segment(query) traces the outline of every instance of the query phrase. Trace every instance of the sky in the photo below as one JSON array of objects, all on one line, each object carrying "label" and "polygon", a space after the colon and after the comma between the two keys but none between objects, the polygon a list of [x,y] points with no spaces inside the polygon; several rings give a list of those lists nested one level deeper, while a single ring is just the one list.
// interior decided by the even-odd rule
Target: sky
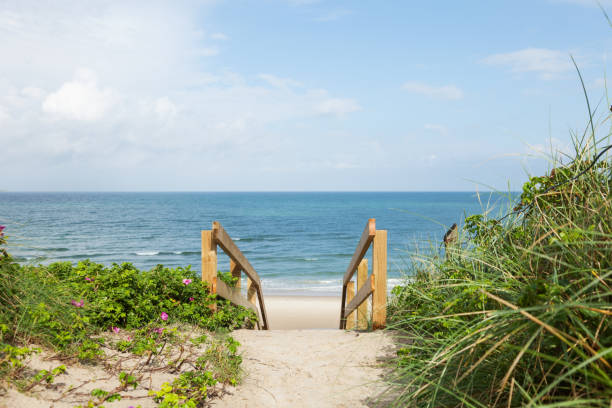
[{"label": "sky", "polygon": [[[595,0],[434,1],[352,1],[306,0],[166,1],[0,0],[0,191],[474,191],[519,189],[529,174],[540,175],[550,166],[546,156],[556,151],[572,155],[571,133],[582,134],[589,119],[582,86],[570,56],[575,57],[592,105],[603,119],[609,106],[606,96],[607,57],[612,49],[612,30]],[[612,1],[600,2],[612,16]]]}]

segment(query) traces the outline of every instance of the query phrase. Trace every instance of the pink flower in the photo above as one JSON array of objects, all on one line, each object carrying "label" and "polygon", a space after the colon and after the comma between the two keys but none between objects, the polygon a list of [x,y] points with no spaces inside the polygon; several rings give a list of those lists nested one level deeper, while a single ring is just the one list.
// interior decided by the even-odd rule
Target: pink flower
[{"label": "pink flower", "polygon": [[168,315],[166,312],[162,312],[160,316],[160,317],[163,321],[167,321],[169,316]]},{"label": "pink flower", "polygon": [[111,327],[111,331],[115,333],[116,334],[118,334],[120,331],[121,330],[117,327],[113,327],[115,326]]},{"label": "pink flower", "polygon": [[156,328],[152,330],[154,331],[153,332],[160,334],[162,334],[164,330],[163,328]]},{"label": "pink flower", "polygon": [[93,281],[93,279],[88,277],[85,277],[85,280],[89,282]]},{"label": "pink flower", "polygon": [[190,285],[188,284],[192,283],[192,279],[183,279],[183,281],[182,282],[186,285]]},{"label": "pink flower", "polygon": [[79,308],[83,306],[84,305],[84,301],[82,299],[78,302],[75,300],[71,300],[71,304],[76,307]]},{"label": "pink flower", "polygon": [[189,300],[191,302],[193,302],[195,299],[192,297],[190,297]]},{"label": "pink flower", "polygon": [[132,341],[132,337],[128,335],[127,337],[127,341]]}]

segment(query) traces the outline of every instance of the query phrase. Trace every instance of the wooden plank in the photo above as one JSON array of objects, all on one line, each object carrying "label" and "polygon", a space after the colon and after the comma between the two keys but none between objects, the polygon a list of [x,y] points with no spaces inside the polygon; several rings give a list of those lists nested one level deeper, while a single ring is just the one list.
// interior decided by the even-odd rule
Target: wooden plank
[{"label": "wooden plank", "polygon": [[212,230],[215,243],[219,245],[223,250],[249,277],[258,288],[260,287],[260,280],[258,275],[255,270],[227,233],[219,223],[214,221]]},{"label": "wooden plank", "polygon": [[375,219],[369,219],[362,234],[359,242],[351,260],[347,269],[345,273],[343,281],[343,285],[346,285],[351,279],[361,260],[364,256],[368,249],[370,244],[374,238],[376,232],[375,223]]},{"label": "wooden plank", "polygon": [[233,277],[238,279],[235,285],[236,288],[240,289],[241,287],[241,270],[239,266],[234,261],[230,259],[230,272],[232,276]]},{"label": "wooden plank", "polygon": [[[368,302],[364,302],[357,308],[357,330],[367,330],[368,326],[367,316],[368,310]],[[357,290],[360,290],[366,281],[368,277],[368,260],[363,258],[358,267],[357,278]]]},{"label": "wooden plank", "polygon": [[[347,301],[350,305],[351,300],[354,298],[355,292],[355,283],[354,281],[350,281],[347,285]],[[356,320],[355,312],[352,312],[352,313],[348,315],[345,326],[346,330],[351,330],[355,329],[355,318]]]},{"label": "wooden plank", "polygon": [[233,304],[242,306],[246,308],[254,311],[260,321],[260,315],[258,310],[256,306],[251,303],[245,298],[241,296],[240,292],[240,288],[230,287],[224,282],[218,279],[217,286],[217,295],[222,298],[228,300]]},{"label": "wooden plank", "polygon": [[376,231],[375,226],[375,219],[368,219],[365,227],[359,242],[343,278],[343,282],[340,317],[340,329],[344,329],[346,321],[344,315],[346,300],[346,286],[352,277],[361,260],[367,251],[374,237]]},{"label": "wooden plank", "polygon": [[376,286],[372,301],[373,325],[373,330],[384,328],[386,325],[387,301],[387,230],[380,230],[376,232],[373,245],[373,275],[375,276]]},{"label": "wooden plank", "polygon": [[207,231],[203,230],[201,233],[201,251],[202,273],[202,281],[207,282],[209,285],[211,293],[216,293],[217,267],[217,245],[214,243],[212,231]]},{"label": "wooden plank", "polygon": [[355,296],[346,307],[344,314],[345,318],[353,312],[360,305],[367,300],[367,297],[375,291],[375,280],[374,275],[370,275],[370,276],[365,283],[360,289]]}]

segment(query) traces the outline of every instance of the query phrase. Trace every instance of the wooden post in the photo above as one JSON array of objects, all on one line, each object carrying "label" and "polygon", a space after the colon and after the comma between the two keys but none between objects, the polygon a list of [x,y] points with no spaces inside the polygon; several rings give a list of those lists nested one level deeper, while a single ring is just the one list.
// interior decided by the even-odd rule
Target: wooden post
[{"label": "wooden post", "polygon": [[[364,302],[357,308],[357,330],[367,330],[368,326],[367,318],[368,308],[368,302]],[[357,280],[357,286],[356,291],[358,292],[366,281],[368,276],[368,263],[367,259],[362,259],[358,267]]]},{"label": "wooden post", "polygon": [[[354,298],[355,294],[355,283],[354,281],[350,281],[347,285],[347,305]],[[355,321],[356,315],[355,317],[356,312],[353,312],[348,315],[345,326],[346,331],[347,330],[351,330],[355,329]]]},{"label": "wooden post", "polygon": [[[247,276],[247,300],[257,308],[257,290],[255,285],[254,285],[252,280]],[[257,328],[261,330],[263,322],[258,321],[257,324]]]},{"label": "wooden post", "polygon": [[[216,294],[217,290],[216,286],[217,282],[217,245],[214,243],[212,231],[203,230],[201,233],[201,250],[202,272],[202,281],[208,283],[211,294]],[[209,306],[212,311],[216,311],[216,304],[213,304]]]},{"label": "wooden post", "polygon": [[201,231],[201,249],[202,271],[202,281],[208,282],[211,292],[212,293],[216,293],[217,267],[217,249],[216,245],[213,241],[212,231]]},{"label": "wooden post", "polygon": [[256,300],[257,290],[251,279],[247,277],[247,298],[249,302],[255,305],[257,304]]},{"label": "wooden post", "polygon": [[232,277],[237,278],[239,278],[238,279],[236,283],[235,288],[237,288],[238,293],[240,293],[241,283],[241,270],[238,264],[237,266],[234,261],[230,259],[230,270]]},{"label": "wooden post", "polygon": [[373,274],[375,278],[375,289],[372,300],[373,322],[373,329],[383,329],[386,325],[387,290],[387,230],[377,230],[373,242]]}]

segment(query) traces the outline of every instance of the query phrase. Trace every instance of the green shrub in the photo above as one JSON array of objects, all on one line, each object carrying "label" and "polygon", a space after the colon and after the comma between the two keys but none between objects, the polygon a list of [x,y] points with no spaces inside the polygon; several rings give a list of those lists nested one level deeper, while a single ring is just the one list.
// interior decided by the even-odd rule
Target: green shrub
[{"label": "green shrub", "polygon": [[[70,262],[55,263],[48,266],[21,266],[6,258],[0,261],[0,324],[3,329],[0,341],[0,346],[24,344],[35,342],[75,356],[84,361],[94,362],[101,352],[97,341],[92,340],[91,336],[102,331],[121,328],[133,329],[164,326],[171,323],[187,323],[209,330],[230,329],[253,326],[257,318],[253,312],[210,295],[207,285],[200,280],[190,268],[166,268],[159,265],[148,271],[140,271],[129,263],[117,264],[108,267],[88,261],[83,261],[74,266]],[[211,312],[213,304],[217,309],[216,313]],[[1,360],[6,354],[0,353]]]}]

